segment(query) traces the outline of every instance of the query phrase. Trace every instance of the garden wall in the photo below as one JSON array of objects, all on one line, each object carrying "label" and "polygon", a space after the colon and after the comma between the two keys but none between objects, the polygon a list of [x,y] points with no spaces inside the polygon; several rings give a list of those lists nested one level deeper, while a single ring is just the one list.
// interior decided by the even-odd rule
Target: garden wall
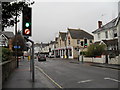
[{"label": "garden wall", "polygon": [[12,58],[11,60],[3,62],[2,65],[2,83],[4,83],[4,82],[9,76],[12,71],[17,67],[17,63],[15,59],[16,58]]},{"label": "garden wall", "polygon": [[[105,60],[105,55],[103,55],[100,57],[93,58],[95,57],[91,58],[93,57],[84,57],[83,55],[83,62],[87,62],[100,63],[105,63],[106,59]],[[115,58],[109,58],[109,55],[108,58],[108,64],[119,64],[120,66],[120,56],[116,56]],[[82,61],[82,56],[80,56],[79,59],[79,61]]]}]

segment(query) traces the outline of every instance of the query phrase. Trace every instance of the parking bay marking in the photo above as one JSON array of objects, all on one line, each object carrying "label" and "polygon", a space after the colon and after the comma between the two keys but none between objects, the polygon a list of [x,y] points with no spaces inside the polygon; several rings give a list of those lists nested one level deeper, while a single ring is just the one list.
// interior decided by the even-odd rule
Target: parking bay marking
[{"label": "parking bay marking", "polygon": [[79,83],[83,83],[90,82],[93,80],[86,80],[82,81],[77,82]]},{"label": "parking bay marking", "polygon": [[119,80],[107,77],[103,79],[107,80],[111,80],[117,82],[119,82],[120,84],[120,81]]},{"label": "parking bay marking", "polygon": [[34,66],[39,70],[49,79],[56,85],[60,88],[63,89],[63,87],[61,86],[50,77],[42,70],[44,69],[42,69],[37,66]]}]

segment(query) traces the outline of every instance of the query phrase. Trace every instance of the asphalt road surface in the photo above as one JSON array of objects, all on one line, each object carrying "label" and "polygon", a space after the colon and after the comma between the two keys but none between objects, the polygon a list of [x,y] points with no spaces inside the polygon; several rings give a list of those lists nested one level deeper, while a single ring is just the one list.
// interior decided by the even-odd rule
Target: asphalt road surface
[{"label": "asphalt road surface", "polygon": [[118,70],[114,70],[109,68],[104,68],[92,66],[88,63],[83,63],[85,64],[79,63],[75,60],[71,60],[55,59],[49,59],[48,57],[47,61],[39,62],[37,61],[39,60],[35,60],[35,65],[36,69],[38,69],[45,77],[49,79],[49,81],[53,84],[57,86],[55,87],[62,88],[118,88],[120,82],[118,78]]}]

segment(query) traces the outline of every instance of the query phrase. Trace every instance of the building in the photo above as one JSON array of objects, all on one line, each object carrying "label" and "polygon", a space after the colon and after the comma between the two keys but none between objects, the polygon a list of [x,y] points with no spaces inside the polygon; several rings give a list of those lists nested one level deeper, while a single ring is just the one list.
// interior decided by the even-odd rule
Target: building
[{"label": "building", "polygon": [[13,48],[12,43],[12,39],[14,36],[13,32],[7,31],[2,31],[4,32],[0,32],[0,46],[5,47],[9,47],[10,50],[12,50],[12,46]]},{"label": "building", "polygon": [[54,49],[55,55],[55,57],[58,57],[63,58],[65,54],[66,42],[66,34],[68,33],[64,32],[59,32],[59,37],[56,38],[56,48]]},{"label": "building", "polygon": [[120,24],[119,23],[120,15],[118,15],[118,17],[112,20],[106,24],[104,25],[102,25],[102,21],[99,21],[98,23],[98,27],[99,25],[98,29],[97,29],[91,33],[95,34],[94,35],[94,39],[95,43],[100,43],[98,44],[102,43],[106,45],[106,58],[105,56],[106,60],[105,62],[108,63],[109,59],[110,58],[107,58],[112,56],[113,57],[118,56],[118,37],[120,34],[119,35],[119,30]]},{"label": "building", "polygon": [[120,55],[120,0],[118,3],[118,19],[116,24],[118,31],[118,43],[119,53],[119,57]]},{"label": "building", "polygon": [[54,51],[56,47],[56,43],[57,45],[56,41],[51,41],[49,44],[49,57],[55,57],[55,52]]},{"label": "building", "polygon": [[41,42],[42,43],[36,43],[34,46],[34,52],[37,56],[38,53],[42,53],[46,55],[47,57],[49,54],[49,43],[45,43]]},{"label": "building", "polygon": [[102,42],[106,44],[107,48],[107,50],[113,50],[111,51],[116,50],[118,50],[118,30],[115,24],[118,18],[116,18],[106,24],[104,25],[100,24],[103,22],[98,21],[98,27],[99,25],[98,29],[92,32],[94,35],[94,41],[97,42]]},{"label": "building", "polygon": [[88,46],[93,43],[94,38],[93,37],[92,35],[85,31],[80,29],[72,29],[68,28],[67,31],[68,29],[67,33],[63,32],[61,32],[59,33],[59,37],[57,38],[58,46],[60,47],[55,48],[55,55],[56,57],[65,58],[73,58],[71,59],[75,58],[78,58],[79,51],[84,49],[84,51],[87,47]]},{"label": "building", "polygon": [[[120,11],[116,22],[115,25],[117,27],[118,35],[118,43],[119,55],[120,53]],[[119,3],[120,3],[120,2],[119,1]]]}]

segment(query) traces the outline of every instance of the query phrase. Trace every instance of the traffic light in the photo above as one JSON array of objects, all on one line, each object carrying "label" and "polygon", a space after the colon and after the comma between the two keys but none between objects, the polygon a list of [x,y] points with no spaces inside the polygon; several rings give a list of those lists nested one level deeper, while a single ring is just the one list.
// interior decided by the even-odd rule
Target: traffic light
[{"label": "traffic light", "polygon": [[87,45],[87,39],[84,39],[84,47],[87,47],[88,43]]},{"label": "traffic light", "polygon": [[31,29],[32,25],[32,9],[29,7],[24,7],[23,10],[23,21],[22,26],[23,24],[22,28],[23,26],[23,35],[26,36],[31,36],[32,34],[32,27]]}]

